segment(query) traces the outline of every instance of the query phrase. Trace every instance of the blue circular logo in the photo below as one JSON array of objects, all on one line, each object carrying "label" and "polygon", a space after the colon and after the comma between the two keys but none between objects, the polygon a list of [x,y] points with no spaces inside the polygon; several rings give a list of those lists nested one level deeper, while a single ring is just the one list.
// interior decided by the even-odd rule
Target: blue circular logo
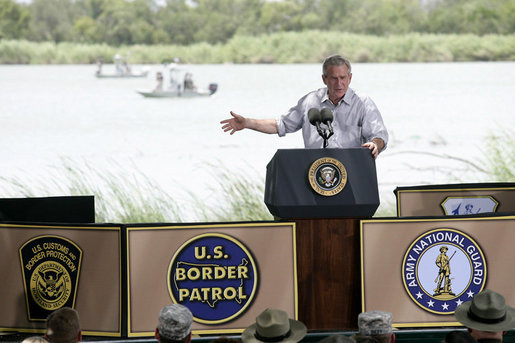
[{"label": "blue circular logo", "polygon": [[191,310],[195,321],[204,324],[217,324],[226,322],[239,316],[251,303],[256,293],[258,282],[257,267],[251,254],[245,246],[234,238],[224,234],[210,233],[197,236],[184,243],[173,257],[169,267],[168,276],[168,285],[170,294],[174,302],[182,304]]},{"label": "blue circular logo", "polygon": [[429,231],[419,236],[410,246],[405,253],[402,265],[402,278],[405,289],[413,301],[424,310],[436,314],[448,315],[453,314],[457,306],[464,302],[469,301],[476,294],[482,291],[486,283],[487,269],[486,260],[480,246],[469,235],[454,229],[442,228]]}]

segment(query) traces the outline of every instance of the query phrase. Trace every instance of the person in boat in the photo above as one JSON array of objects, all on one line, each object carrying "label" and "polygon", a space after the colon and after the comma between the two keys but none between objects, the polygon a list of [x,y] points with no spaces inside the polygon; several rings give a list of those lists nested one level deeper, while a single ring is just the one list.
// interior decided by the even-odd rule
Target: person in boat
[{"label": "person in boat", "polygon": [[123,74],[122,61],[122,59],[120,55],[118,54],[116,54],[113,59],[114,59],[116,74],[120,74],[119,75]]},{"label": "person in boat", "polygon": [[[223,131],[232,134],[243,129],[250,129],[269,134],[277,134],[282,137],[286,134],[302,130],[305,148],[320,148],[325,147],[334,148],[347,148],[364,147],[369,149],[374,158],[387,147],[388,133],[379,110],[370,97],[355,91],[349,87],[352,78],[351,65],[347,59],[339,55],[334,55],[325,59],[322,68],[322,79],[326,87],[311,92],[304,96],[284,115],[276,119],[254,119],[243,116],[230,111],[232,117],[221,121]],[[326,108],[333,112],[333,119],[329,124],[318,121],[312,126],[308,113],[311,109],[322,110]],[[319,133],[319,127],[332,134],[327,136]]]},{"label": "person in boat", "polygon": [[195,88],[192,75],[192,74],[188,72],[185,74],[184,81],[184,89],[185,91],[190,90],[194,90]]},{"label": "person in boat", "polygon": [[126,75],[130,75],[131,73],[131,68],[128,63],[127,61],[123,61],[123,71]]},{"label": "person in boat", "polygon": [[97,58],[97,68],[96,73],[97,75],[101,75],[102,71],[103,61],[102,57],[98,57],[100,58]]},{"label": "person in boat", "polygon": [[157,84],[153,91],[154,93],[158,92],[162,92],[163,90],[163,74],[161,72],[157,72],[156,75]]}]

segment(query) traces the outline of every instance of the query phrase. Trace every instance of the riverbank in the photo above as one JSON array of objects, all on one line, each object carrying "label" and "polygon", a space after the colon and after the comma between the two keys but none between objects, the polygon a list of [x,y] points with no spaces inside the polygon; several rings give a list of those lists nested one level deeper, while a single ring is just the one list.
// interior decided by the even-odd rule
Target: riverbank
[{"label": "riverbank", "polygon": [[179,57],[183,63],[202,64],[246,63],[319,63],[326,56],[336,53],[346,55],[353,63],[426,62],[500,61],[515,61],[515,35],[455,35],[415,34],[380,36],[363,35],[337,32],[307,31],[303,32],[289,32],[258,36],[236,36],[225,44],[212,44],[203,43],[186,46],[176,45],[139,45],[115,47],[104,44],[88,44],[46,42],[40,43],[25,41],[0,40],[0,64],[93,64],[99,57],[108,63],[116,53],[128,57],[131,64],[153,64],[168,63]]}]

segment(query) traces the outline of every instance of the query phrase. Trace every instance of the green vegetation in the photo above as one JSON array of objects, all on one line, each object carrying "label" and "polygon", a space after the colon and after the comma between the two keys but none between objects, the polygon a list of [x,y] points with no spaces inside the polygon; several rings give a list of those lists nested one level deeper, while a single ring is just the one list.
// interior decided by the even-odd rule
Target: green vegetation
[{"label": "green vegetation", "polygon": [[214,207],[206,206],[205,199],[200,198],[193,193],[189,193],[196,215],[196,221],[215,222],[240,221],[250,221],[273,220],[272,216],[269,212],[264,203],[264,181],[257,174],[253,176],[245,172],[232,171],[229,173],[223,167],[221,161],[218,166],[213,164],[208,165],[214,172],[217,189],[210,187],[210,193],[215,195],[213,200],[218,205]]},{"label": "green vegetation", "polygon": [[139,45],[115,47],[102,44],[57,43],[4,40],[0,41],[0,64],[91,64],[100,56],[107,62],[112,61],[112,57],[117,53],[128,57],[131,64],[158,64],[172,61],[176,57],[180,57],[182,62],[198,64],[209,63],[319,63],[328,55],[338,53],[345,55],[353,62],[443,62],[466,61],[515,61],[515,35],[495,35],[479,36],[470,34],[466,35],[418,34],[393,35],[386,37],[334,32],[308,31],[306,32],[284,32],[254,37],[248,36],[235,36],[224,44],[197,43],[189,46],[173,45]]},{"label": "green vegetation", "polygon": [[131,62],[148,64],[170,62],[176,57],[187,63],[318,63],[329,54],[342,53],[355,62],[509,61],[515,60],[515,2],[503,0],[284,0],[277,1],[261,0],[38,0],[21,3],[14,0],[0,0],[0,64],[90,64],[100,58],[109,63],[115,54],[121,54]]},{"label": "green vegetation", "polygon": [[99,56],[108,62],[116,52],[130,58],[131,63],[166,63],[177,57],[188,63],[275,63],[318,62],[330,53],[342,52],[357,62],[513,60],[515,55],[515,2],[503,0],[305,0],[105,0],[33,0],[28,3],[20,3],[15,0],[0,0],[0,63],[94,63]]},{"label": "green vegetation", "polygon": [[505,35],[515,33],[515,5],[513,1],[499,0],[432,0],[428,1],[410,0],[283,0],[279,1],[257,0],[131,0],[33,0],[28,3],[19,3],[14,0],[0,0],[0,39],[25,39],[31,41],[71,42],[93,44],[105,43],[113,46],[140,44],[150,45],[159,44],[189,45],[204,42],[212,44],[224,44],[236,36],[257,36],[282,32],[298,32],[314,30],[381,36],[402,35],[410,32],[437,34],[472,34],[476,35],[497,34]]},{"label": "green vegetation", "polygon": [[485,167],[485,174],[491,179],[501,182],[515,182],[515,172],[514,168],[515,164],[515,143],[511,133],[506,130],[499,130],[499,133],[494,135],[493,134],[488,137],[486,147],[483,153],[484,159],[483,163]]}]

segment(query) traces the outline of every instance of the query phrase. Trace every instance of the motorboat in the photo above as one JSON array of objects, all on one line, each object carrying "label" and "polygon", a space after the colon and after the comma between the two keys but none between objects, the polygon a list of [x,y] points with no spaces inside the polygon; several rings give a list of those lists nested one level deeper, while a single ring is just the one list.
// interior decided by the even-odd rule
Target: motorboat
[{"label": "motorboat", "polygon": [[131,73],[133,72],[127,73],[117,73],[109,74],[99,73],[95,73],[96,78],[144,78],[148,76],[150,71],[146,70],[139,73]]},{"label": "motorboat", "polygon": [[[164,82],[165,77],[161,71],[156,73],[157,86],[152,90],[137,90],[138,93],[145,97],[154,98],[175,98],[182,97],[186,98],[197,97],[205,97],[213,95],[217,90],[219,86],[215,83],[211,83],[205,88],[198,87],[193,80],[193,76],[191,72],[179,67],[175,64],[172,64],[168,70],[168,82]],[[164,87],[166,83],[168,87]]]},{"label": "motorboat", "polygon": [[102,59],[97,59],[97,69],[94,75],[98,78],[143,78],[148,76],[149,72],[149,68],[143,68],[142,72],[136,73],[133,72],[131,66],[128,64],[127,59],[118,54],[116,54],[113,58],[114,61],[115,71],[114,73],[105,73],[102,71],[103,63]]},{"label": "motorboat", "polygon": [[137,90],[137,92],[145,97],[154,98],[167,98],[182,97],[186,98],[197,97],[211,96],[216,92],[217,88],[217,84],[211,83],[208,88],[202,89],[180,89],[154,90]]}]

